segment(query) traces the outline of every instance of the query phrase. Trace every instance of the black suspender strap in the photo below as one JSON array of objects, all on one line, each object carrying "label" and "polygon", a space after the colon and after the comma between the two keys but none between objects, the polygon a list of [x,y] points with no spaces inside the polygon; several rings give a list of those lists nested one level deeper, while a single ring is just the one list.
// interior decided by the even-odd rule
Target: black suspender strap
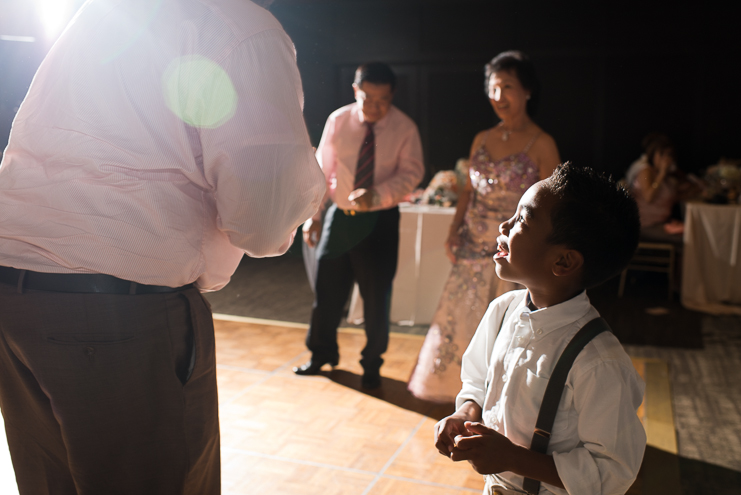
[{"label": "black suspender strap", "polygon": [[[548,446],[558,407],[569,372],[576,358],[586,345],[595,337],[602,332],[612,330],[603,318],[599,317],[590,321],[578,331],[564,350],[557,363],[547,385],[536,423],[531,443],[530,450],[545,454]],[[537,494],[540,490],[540,481],[529,478],[524,478],[523,489],[530,494]]]}]

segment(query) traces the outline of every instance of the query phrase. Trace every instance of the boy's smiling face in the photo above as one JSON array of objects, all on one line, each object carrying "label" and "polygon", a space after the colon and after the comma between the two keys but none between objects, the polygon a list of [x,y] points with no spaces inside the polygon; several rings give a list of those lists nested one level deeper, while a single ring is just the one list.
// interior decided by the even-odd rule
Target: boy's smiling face
[{"label": "boy's smiling face", "polygon": [[502,279],[523,284],[529,289],[545,288],[554,277],[553,268],[564,248],[550,244],[547,240],[552,231],[551,213],[558,200],[544,185],[544,181],[540,181],[528,189],[519,202],[517,210],[514,216],[499,226],[501,235],[497,238],[498,250],[494,257],[497,275]]}]

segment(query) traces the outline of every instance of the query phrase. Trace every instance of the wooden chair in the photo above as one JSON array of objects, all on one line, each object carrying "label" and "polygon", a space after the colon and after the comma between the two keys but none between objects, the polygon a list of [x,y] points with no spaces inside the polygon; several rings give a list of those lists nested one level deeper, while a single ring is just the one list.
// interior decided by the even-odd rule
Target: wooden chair
[{"label": "wooden chair", "polygon": [[628,270],[635,270],[659,272],[666,273],[668,280],[668,287],[667,292],[668,300],[672,299],[672,291],[674,284],[674,270],[676,254],[674,245],[667,243],[645,242],[639,242],[638,247],[634,256],[627,267],[622,271],[618,293],[618,297],[622,297],[624,292],[626,278]]}]

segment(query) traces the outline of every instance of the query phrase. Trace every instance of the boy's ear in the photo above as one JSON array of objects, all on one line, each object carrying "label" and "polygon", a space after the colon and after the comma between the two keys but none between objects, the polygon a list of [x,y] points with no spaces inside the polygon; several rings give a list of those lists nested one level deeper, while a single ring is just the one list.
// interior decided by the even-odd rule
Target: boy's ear
[{"label": "boy's ear", "polygon": [[556,260],[553,266],[552,271],[555,276],[571,276],[582,269],[584,262],[583,255],[579,252],[572,249],[564,249]]}]

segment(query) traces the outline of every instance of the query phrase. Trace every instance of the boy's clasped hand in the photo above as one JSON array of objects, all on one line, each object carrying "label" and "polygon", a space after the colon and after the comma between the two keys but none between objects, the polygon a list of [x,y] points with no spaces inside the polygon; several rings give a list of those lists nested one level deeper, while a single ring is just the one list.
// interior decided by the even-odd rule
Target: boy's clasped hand
[{"label": "boy's clasped hand", "polygon": [[513,469],[509,464],[513,457],[513,451],[518,447],[505,436],[479,422],[468,421],[452,416],[441,420],[435,427],[435,445],[440,453],[454,461],[468,461],[478,474],[494,474]]}]

